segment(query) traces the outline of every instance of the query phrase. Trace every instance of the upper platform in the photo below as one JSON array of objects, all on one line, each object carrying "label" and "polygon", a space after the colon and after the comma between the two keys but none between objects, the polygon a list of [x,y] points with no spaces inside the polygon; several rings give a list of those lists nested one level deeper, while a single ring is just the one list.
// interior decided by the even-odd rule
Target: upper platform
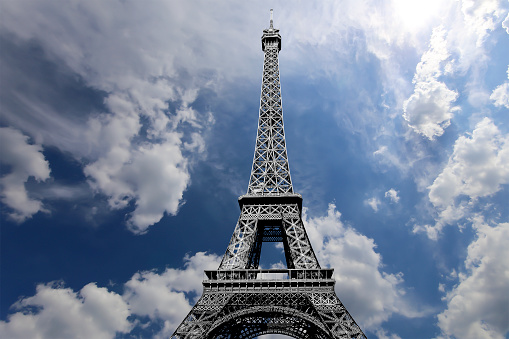
[{"label": "upper platform", "polygon": [[281,36],[279,33],[279,29],[275,29],[273,26],[273,12],[271,8],[271,14],[270,27],[267,29],[263,30],[263,34],[261,38],[262,46],[262,51],[265,51],[265,47],[268,46],[277,44],[279,52],[281,49]]},{"label": "upper platform", "polygon": [[312,291],[313,293],[328,292],[334,291],[335,280],[333,276],[333,269],[237,269],[233,270],[205,270],[206,279],[203,282],[204,291],[243,291],[252,293],[269,292],[283,292]]},{"label": "upper platform", "polygon": [[277,194],[249,194],[243,195],[238,198],[239,205],[242,210],[242,205],[279,205],[298,204],[300,212],[302,209],[302,195],[295,193],[287,193]]}]

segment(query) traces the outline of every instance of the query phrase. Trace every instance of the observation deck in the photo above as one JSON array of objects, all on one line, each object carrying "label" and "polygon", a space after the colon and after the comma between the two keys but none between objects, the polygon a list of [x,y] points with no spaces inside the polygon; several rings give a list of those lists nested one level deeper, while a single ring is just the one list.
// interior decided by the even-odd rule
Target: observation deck
[{"label": "observation deck", "polygon": [[279,33],[279,29],[275,29],[273,26],[273,12],[271,8],[271,12],[270,27],[269,29],[265,29],[263,30],[263,34],[261,39],[262,43],[262,51],[265,51],[266,44],[268,46],[274,46],[276,43],[278,47],[278,51],[282,50],[281,49],[281,36]]},{"label": "observation deck", "polygon": [[328,291],[333,291],[335,283],[333,276],[333,269],[237,269],[233,270],[205,270],[206,277],[203,283],[205,291],[245,291],[254,292],[258,291],[263,292],[267,290],[283,290],[287,292],[327,290]]},{"label": "observation deck", "polygon": [[283,205],[296,204],[299,206],[299,210],[302,211],[302,195],[295,193],[270,193],[258,194],[247,194],[243,195],[238,198],[238,202],[241,209],[245,205],[270,205],[268,204],[277,205]]}]

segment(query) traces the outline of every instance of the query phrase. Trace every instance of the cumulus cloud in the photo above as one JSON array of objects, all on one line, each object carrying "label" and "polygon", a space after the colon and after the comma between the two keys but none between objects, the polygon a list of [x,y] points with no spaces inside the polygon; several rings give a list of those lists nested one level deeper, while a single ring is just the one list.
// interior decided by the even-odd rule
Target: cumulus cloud
[{"label": "cumulus cloud", "polygon": [[9,127],[2,127],[0,130],[0,160],[4,166],[7,166],[9,173],[0,177],[1,201],[9,207],[13,211],[8,213],[11,218],[17,222],[22,222],[39,211],[43,210],[43,206],[41,201],[30,197],[25,187],[25,184],[31,176],[38,181],[43,181],[50,178],[50,168],[42,153],[42,146],[28,143],[29,138],[17,130]]},{"label": "cumulus cloud", "polygon": [[[505,82],[505,83],[496,87],[493,91],[490,97],[490,99],[494,101],[494,105],[499,107],[504,106],[509,109],[509,82]],[[508,80],[509,78],[509,66],[507,72],[508,76]]]},{"label": "cumulus cloud", "polygon": [[[213,254],[207,254],[202,252],[198,252],[193,256],[185,256],[185,269],[176,269],[168,268],[162,274],[152,271],[147,271],[136,273],[125,285],[125,291],[123,297],[128,303],[133,313],[142,316],[147,316],[153,321],[160,320],[164,322],[164,327],[159,336],[168,338],[188,313],[202,292],[203,271],[209,269],[217,269],[221,258]],[[186,293],[194,293],[197,297],[193,300],[188,300]]]},{"label": "cumulus cloud", "polygon": [[326,216],[309,218],[305,210],[303,214],[303,219],[306,225],[306,229],[315,252],[322,266],[335,268],[336,293],[359,324],[364,328],[370,330],[376,329],[394,313],[409,317],[420,316],[418,312],[407,305],[404,299],[405,292],[401,285],[404,281],[402,273],[387,273],[382,270],[383,265],[381,255],[375,251],[376,245],[373,240],[359,233],[351,227],[344,225],[341,219],[341,213],[337,211],[335,204],[330,204]]},{"label": "cumulus cloud", "polygon": [[403,117],[414,131],[425,136],[430,140],[437,136],[441,136],[449,125],[454,112],[460,109],[452,105],[458,96],[457,92],[449,89],[445,83],[439,81],[438,79],[442,73],[442,65],[449,58],[450,54],[447,49],[446,32],[443,27],[437,27],[433,31],[430,41],[430,48],[422,55],[421,60],[417,66],[413,81],[415,85],[414,92],[403,104],[404,113]]},{"label": "cumulus cloud", "polygon": [[[185,264],[183,269],[167,268],[164,272],[146,271],[136,273],[124,286],[124,294],[118,294],[103,287],[97,287],[95,283],[89,283],[77,293],[57,282],[38,285],[34,296],[21,299],[10,308],[16,312],[8,316],[7,321],[0,321],[0,337],[13,339],[32,338],[48,339],[91,338],[115,338],[120,333],[141,332],[151,324],[160,324],[161,330],[157,334],[145,333],[142,337],[168,338],[187,314],[202,292],[203,270],[217,268],[221,259],[216,255],[199,252],[194,255],[184,257]],[[142,317],[149,317],[149,322],[144,321]]]},{"label": "cumulus cloud", "polygon": [[459,283],[446,295],[447,307],[443,312],[438,315],[438,324],[444,336],[469,339],[480,338],[505,338],[509,331],[509,296],[507,292],[509,288],[509,248],[507,244],[509,240],[509,223],[502,223],[492,227],[479,220],[474,223],[477,233],[477,239],[468,246],[468,253],[465,262],[466,273],[460,274]]},{"label": "cumulus cloud", "polygon": [[127,318],[130,314],[129,308],[121,296],[104,288],[97,287],[95,283],[91,283],[85,286],[77,293],[56,283],[38,284],[35,296],[22,299],[12,306],[17,312],[9,316],[7,322],[0,321],[0,336],[4,338],[37,338],[46,339],[91,338],[105,339],[114,337],[117,332],[126,333],[130,331],[132,326]]},{"label": "cumulus cloud", "polygon": [[504,106],[509,109],[509,83],[505,83],[501,85],[500,85],[494,90],[493,91],[490,97],[490,99],[494,101],[494,105],[497,106]]},{"label": "cumulus cloud", "polygon": [[[181,100],[181,104],[174,114],[168,116],[164,111],[166,104],[155,99],[154,106],[136,101],[131,95],[117,94],[108,96],[106,102],[113,114],[99,116],[89,120],[88,139],[94,141],[94,147],[99,150],[95,161],[87,165],[84,170],[92,187],[98,192],[107,195],[111,208],[120,209],[134,201],[135,209],[129,216],[127,222],[129,229],[135,233],[145,233],[148,227],[159,221],[165,213],[175,215],[182,202],[183,194],[190,182],[189,161],[195,155],[205,151],[205,143],[197,132],[202,130],[209,120],[206,116],[202,117],[189,107],[196,98],[197,92],[193,89],[179,92],[176,97]],[[150,124],[144,127],[141,122],[143,115]],[[147,136],[144,140],[139,134],[146,129]]]},{"label": "cumulus cloud", "polygon": [[453,153],[446,166],[429,188],[429,197],[434,206],[445,207],[454,203],[454,199],[461,195],[465,195],[473,199],[494,194],[500,189],[500,185],[509,183],[509,137],[502,134],[494,123],[489,118],[485,118],[476,125],[471,137],[461,136],[456,140]]},{"label": "cumulus cloud", "polygon": [[[60,66],[63,73],[83,80],[80,86],[100,91],[104,97],[104,112],[90,111],[70,119],[69,113],[53,102],[42,102],[37,90],[27,93],[17,90],[25,86],[13,86],[8,92],[16,104],[5,106],[4,120],[38,139],[41,144],[53,145],[71,154],[82,163],[90,185],[98,193],[107,196],[110,208],[119,209],[134,205],[134,210],[126,217],[129,229],[135,233],[143,233],[166,214],[176,215],[190,181],[189,166],[206,151],[205,141],[200,135],[213,121],[209,112],[198,112],[191,107],[198,95],[199,88],[214,87],[214,79],[200,74],[215,66],[202,59],[226,64],[225,58],[211,58],[216,44],[200,45],[200,51],[207,48],[211,54],[195,53],[192,44],[208,34],[215,43],[225,42],[210,32],[214,26],[220,27],[220,21],[207,22],[210,26],[195,25],[183,35],[178,22],[182,11],[191,14],[194,7],[184,5],[179,9],[173,8],[174,4],[162,1],[148,5],[115,2],[108,4],[85,2],[78,5],[65,2],[41,2],[25,0],[3,6],[5,17],[1,25],[2,32],[8,32],[25,41],[35,41],[45,52],[44,57]],[[29,78],[29,88],[48,87],[46,83]],[[28,214],[37,210],[36,202],[32,201]],[[15,79],[22,78],[11,70],[9,76]],[[31,123],[41,119],[52,123]],[[7,67],[12,70],[22,70],[24,67]],[[64,101],[68,98],[60,98],[56,102]],[[168,17],[174,14],[176,21]],[[158,24],[168,25],[161,29]],[[180,59],[182,53],[189,55]],[[28,24],[19,25],[23,20]]]},{"label": "cumulus cloud", "polygon": [[399,202],[400,198],[398,195],[399,191],[396,191],[396,190],[392,188],[386,192],[385,193],[385,197],[391,200],[392,202],[397,203]]},{"label": "cumulus cloud", "polygon": [[431,239],[436,239],[444,225],[463,218],[468,214],[472,204],[479,198],[493,195],[501,189],[501,185],[509,183],[509,136],[502,134],[494,123],[487,117],[478,123],[470,136],[461,136],[456,140],[453,153],[442,171],[428,188],[430,201],[440,212],[439,218],[435,226],[415,226],[414,231],[426,231]]},{"label": "cumulus cloud", "polygon": [[161,144],[152,144],[148,143],[138,146],[135,150],[118,147],[112,148],[107,156],[85,167],[85,174],[89,176],[91,185],[99,191],[107,195],[111,208],[123,208],[134,199],[136,206],[135,210],[131,214],[127,224],[134,233],[144,233],[149,226],[159,221],[165,212],[176,214],[181,201],[183,192],[186,188],[189,181],[189,174],[187,170],[187,163],[180,149],[180,139],[175,135],[167,133],[168,140]]},{"label": "cumulus cloud", "polygon": [[[202,116],[189,107],[196,99],[197,91],[191,89],[178,93],[177,97],[181,100],[181,104],[171,116],[162,111],[167,105],[161,101],[158,108],[151,111],[141,110],[150,123],[147,127],[141,124],[142,116],[138,112],[140,103],[136,104],[131,96],[118,94],[109,96],[106,101],[113,114],[104,114],[89,120],[88,139],[93,141],[98,154],[96,160],[85,167],[84,172],[89,178],[89,182],[96,191],[107,195],[110,206],[116,209],[124,208],[133,201],[136,209],[129,215],[128,222],[129,229],[135,233],[145,233],[149,226],[159,221],[165,213],[175,215],[182,201],[183,193],[190,182],[189,163],[196,156],[206,150],[203,138],[198,133],[211,121],[207,113]],[[142,130],[146,130],[147,138],[140,137]],[[147,116],[147,112],[151,112],[152,116]]]},{"label": "cumulus cloud", "polygon": [[[137,106],[133,104],[132,99],[122,95],[110,95],[106,102],[114,114],[100,116],[89,121],[90,128],[87,132],[89,140],[94,140],[94,146],[98,149],[96,159],[84,168],[84,173],[88,176],[90,185],[98,192],[106,195],[111,208],[118,209],[127,207],[133,201],[136,209],[128,216],[128,228],[135,233],[145,233],[149,226],[159,221],[165,213],[176,214],[184,192],[188,185],[190,178],[188,170],[188,158],[184,157],[183,133],[178,132],[178,126],[188,121],[181,118],[169,128],[176,116],[169,117],[159,111],[154,112],[153,124],[148,128],[149,138],[142,141],[136,140],[141,132],[142,126]],[[204,151],[204,145],[201,145],[200,151]],[[165,105],[161,103],[161,109]],[[192,151],[196,150],[188,147]]]}]

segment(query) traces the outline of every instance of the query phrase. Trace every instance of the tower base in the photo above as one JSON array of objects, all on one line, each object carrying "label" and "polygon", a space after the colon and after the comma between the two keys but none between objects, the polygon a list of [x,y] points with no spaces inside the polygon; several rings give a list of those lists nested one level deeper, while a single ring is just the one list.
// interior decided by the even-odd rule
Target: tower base
[{"label": "tower base", "polygon": [[237,270],[227,270],[205,271],[206,278],[203,282],[204,292],[200,299],[174,333],[171,339],[210,338],[253,338],[265,334],[282,334],[297,338],[332,338],[365,339],[365,336],[336,295],[334,289],[333,269],[241,269]]}]

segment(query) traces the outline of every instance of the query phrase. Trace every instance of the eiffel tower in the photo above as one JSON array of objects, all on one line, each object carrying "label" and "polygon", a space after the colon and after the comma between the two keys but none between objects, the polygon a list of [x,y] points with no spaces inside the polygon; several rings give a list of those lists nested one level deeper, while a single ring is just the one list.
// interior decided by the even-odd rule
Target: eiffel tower
[{"label": "eiffel tower", "polygon": [[[204,289],[201,297],[170,339],[197,338],[253,338],[265,334],[281,334],[296,338],[367,338],[334,292],[333,269],[321,268],[309,240],[301,217],[302,207],[302,196],[293,191],[285,142],[278,58],[281,45],[279,30],[274,28],[271,9],[270,28],[264,30],[261,40],[264,53],[264,63],[258,129],[252,170],[247,193],[238,199],[241,212],[239,219],[221,263],[217,270],[205,271]],[[279,242],[283,244],[287,269],[260,269],[259,264],[262,242]]]}]

